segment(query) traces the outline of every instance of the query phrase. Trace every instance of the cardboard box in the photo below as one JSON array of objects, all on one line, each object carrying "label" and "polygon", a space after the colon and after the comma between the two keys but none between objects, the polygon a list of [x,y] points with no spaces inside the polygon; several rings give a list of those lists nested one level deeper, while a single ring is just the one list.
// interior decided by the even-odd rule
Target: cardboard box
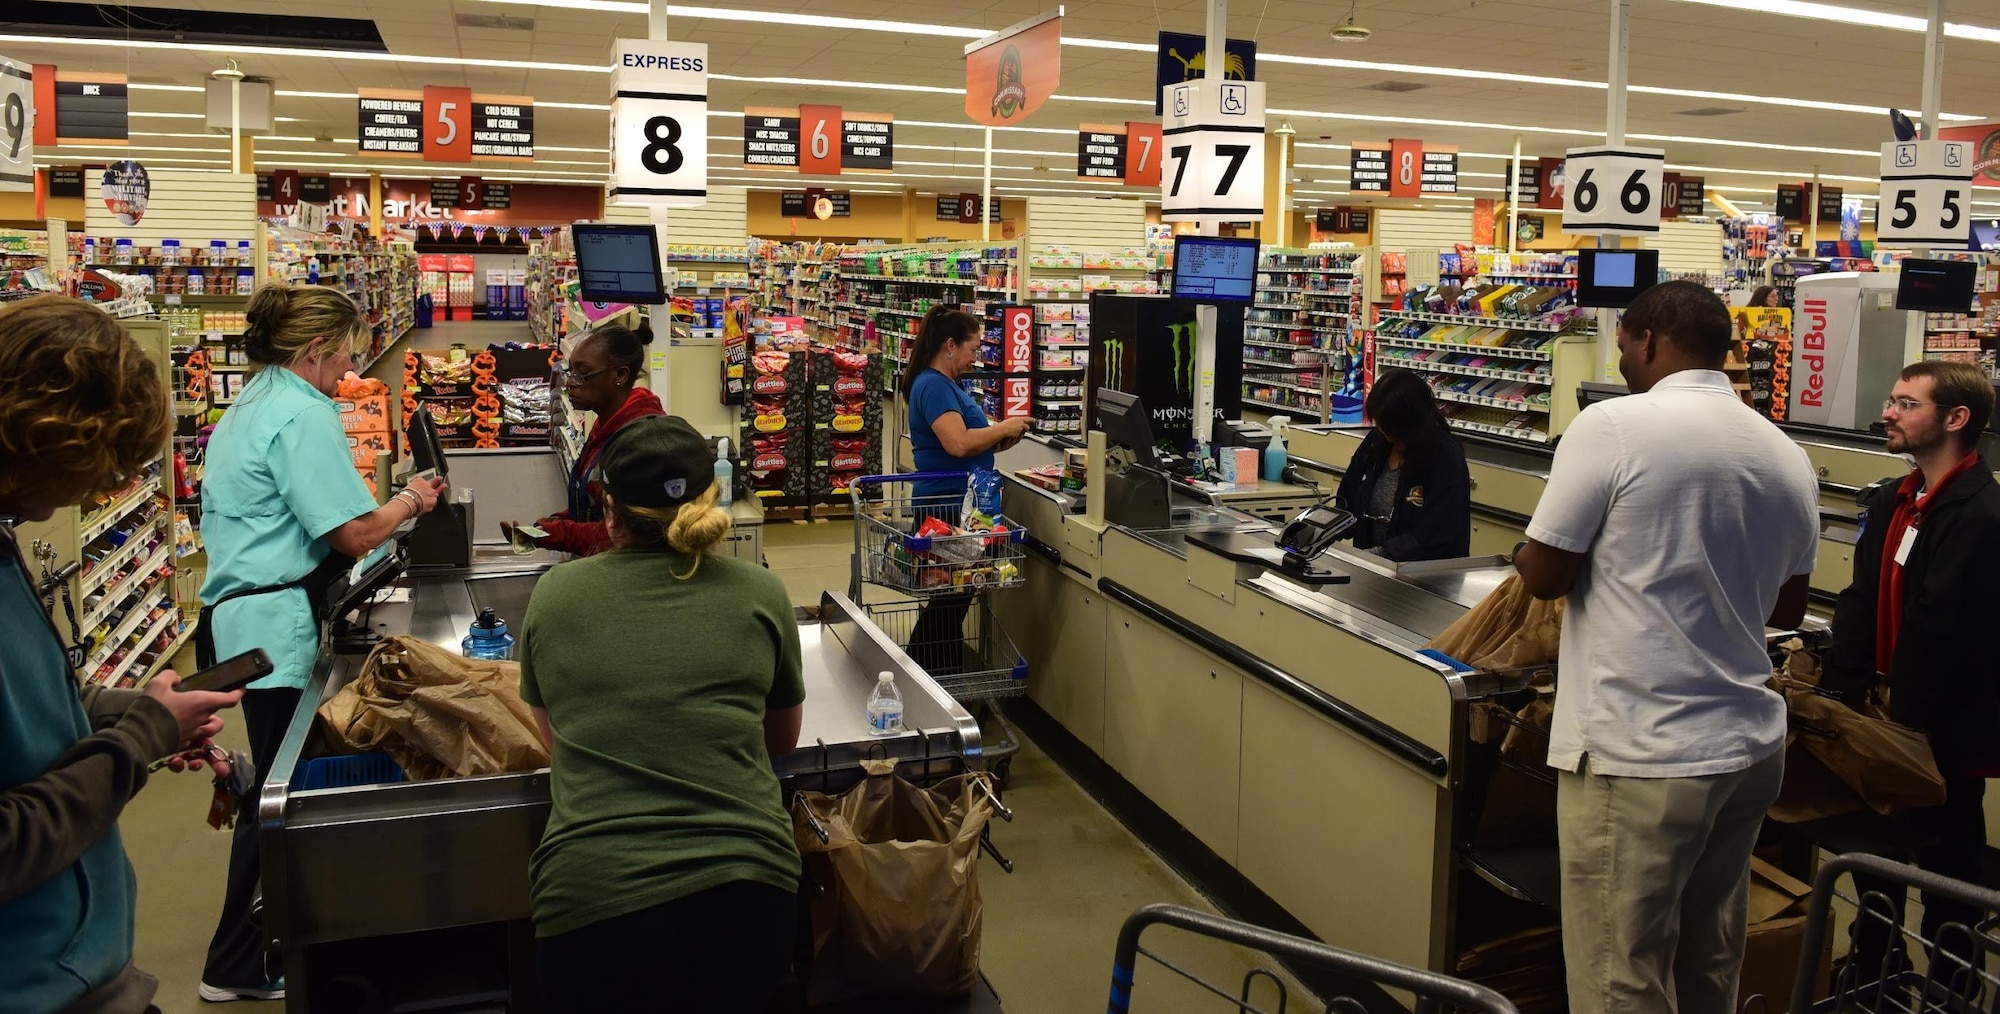
[{"label": "cardboard box", "polygon": [[394,428],[390,411],[389,397],[386,393],[358,398],[335,398],[335,404],[340,413],[343,430],[349,433],[388,433]]},{"label": "cardboard box", "polygon": [[390,452],[393,456],[393,443],[388,432],[349,434],[347,440],[352,461],[357,470],[373,470],[377,452]]},{"label": "cardboard box", "polygon": [[[1748,905],[1748,929],[1737,1004],[1739,1011],[1751,996],[1766,996],[1766,1010],[1781,1011],[1788,1007],[1808,923],[1807,908],[1812,888],[1762,859],[1752,857]],[[1817,957],[1812,997],[1819,998],[1828,995],[1833,932],[1830,925],[1822,937],[1821,953]]]}]

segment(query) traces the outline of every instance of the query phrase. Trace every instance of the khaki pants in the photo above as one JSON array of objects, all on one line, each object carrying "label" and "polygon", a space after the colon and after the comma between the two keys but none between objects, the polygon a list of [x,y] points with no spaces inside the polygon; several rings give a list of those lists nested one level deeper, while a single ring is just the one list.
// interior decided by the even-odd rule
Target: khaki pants
[{"label": "khaki pants", "polygon": [[1577,772],[1559,772],[1557,814],[1563,879],[1561,913],[1571,1014],[1729,1014],[1734,1008],[1746,934],[1749,861],[1765,812],[1777,797],[1784,772],[1782,751],[1745,770],[1717,776],[1657,779],[1605,776],[1590,772],[1587,756]]}]

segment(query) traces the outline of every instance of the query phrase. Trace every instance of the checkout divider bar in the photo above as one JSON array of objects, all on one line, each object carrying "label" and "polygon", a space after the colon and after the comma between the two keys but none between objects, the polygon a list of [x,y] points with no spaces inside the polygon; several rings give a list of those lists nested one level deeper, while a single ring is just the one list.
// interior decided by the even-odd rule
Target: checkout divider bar
[{"label": "checkout divider bar", "polygon": [[1352,732],[1395,757],[1435,777],[1443,777],[1449,772],[1449,762],[1443,754],[1316,688],[1151,601],[1111,578],[1102,578],[1096,583],[1101,593],[1171,631]]}]

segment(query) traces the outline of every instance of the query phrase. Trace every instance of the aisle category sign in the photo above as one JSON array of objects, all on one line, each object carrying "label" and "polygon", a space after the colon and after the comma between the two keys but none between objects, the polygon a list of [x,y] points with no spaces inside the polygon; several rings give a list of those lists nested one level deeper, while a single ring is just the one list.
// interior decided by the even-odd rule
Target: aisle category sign
[{"label": "aisle category sign", "polygon": [[1678,177],[1678,214],[1682,217],[1693,217],[1701,215],[1704,209],[1706,183],[1704,177],[1698,177],[1682,175]]},{"label": "aisle category sign", "polygon": [[420,157],[424,151],[423,136],[424,103],[421,93],[367,89],[358,89],[358,146],[360,152],[401,157]]},{"label": "aisle category sign", "polygon": [[1421,194],[1425,196],[1457,194],[1458,189],[1458,153],[1455,147],[1434,148],[1422,145],[1421,150],[1422,167]]},{"label": "aisle category sign", "polygon": [[1533,202],[1538,198],[1541,188],[1541,167],[1539,161],[1527,160],[1520,165],[1514,188],[1513,196],[1517,203],[1528,204]]},{"label": "aisle category sign", "polygon": [[1969,141],[1922,141],[1892,142],[1882,144],[1880,198],[1877,204],[1877,243],[1882,246],[1966,248],[1969,244],[1971,203],[1977,151]]},{"label": "aisle category sign", "polygon": [[[963,195],[940,194],[936,197],[935,219],[942,222],[959,222],[977,224],[977,207],[979,198],[977,194]],[[988,211],[990,222],[1001,222],[1001,201],[996,197],[990,200]],[[970,198],[970,204],[966,206],[964,198]]]},{"label": "aisle category sign", "polygon": [[843,169],[889,171],[894,169],[894,122],[891,114],[845,112],[841,122],[841,156]]},{"label": "aisle category sign", "polygon": [[442,86],[425,86],[422,93],[423,113],[423,154],[426,161],[465,162],[472,158],[472,94],[470,88]]},{"label": "aisle category sign", "polygon": [[330,204],[332,200],[332,188],[330,176],[323,174],[311,174],[298,177],[298,200],[304,203]]},{"label": "aisle category sign", "polygon": [[1123,180],[1126,175],[1127,152],[1124,128],[1097,124],[1082,124],[1079,129],[1077,147],[1077,175],[1081,178]]},{"label": "aisle category sign", "polygon": [[0,191],[31,191],[35,188],[34,138],[34,76],[31,64],[0,56]]},{"label": "aisle category sign", "polygon": [[54,198],[82,198],[85,194],[85,175],[82,167],[53,167],[48,170],[48,196]]},{"label": "aisle category sign", "polygon": [[1264,218],[1265,83],[1259,82],[1201,80],[1168,86],[1164,93],[1166,157],[1162,166],[1162,219],[1166,221],[1206,220],[1255,221]]},{"label": "aisle category sign", "polygon": [[1660,149],[1596,146],[1569,149],[1565,163],[1564,232],[1579,235],[1617,235],[1659,233],[1664,194],[1664,151]]},{"label": "aisle category sign", "polygon": [[744,112],[743,142],[745,166],[795,168],[800,165],[799,146],[800,117],[798,111],[759,107],[747,107]]},{"label": "aisle category sign", "polygon": [[473,100],[472,139],[472,157],[477,159],[533,160],[535,150],[533,100],[526,96],[488,96],[474,95]]},{"label": "aisle category sign", "polygon": [[1127,121],[1125,131],[1126,155],[1124,181],[1127,186],[1151,187],[1160,186],[1161,166],[1164,158],[1162,125],[1156,123],[1141,121]]},{"label": "aisle category sign", "polygon": [[90,74],[66,74],[55,77],[55,141],[59,144],[84,143],[126,143],[129,138],[129,98],[127,80],[124,75]]},{"label": "aisle category sign", "polygon": [[707,204],[707,164],[708,48],[706,44],[623,38],[614,44],[611,120],[611,203],[693,207]]},{"label": "aisle category sign", "polygon": [[481,187],[481,202],[484,208],[489,211],[508,210],[512,208],[513,185],[509,183],[484,182]]},{"label": "aisle category sign", "polygon": [[1350,192],[1390,194],[1390,145],[1386,142],[1353,142],[1350,147]]},{"label": "aisle category sign", "polygon": [[839,175],[847,171],[891,171],[894,166],[894,117],[889,114],[847,112],[833,105],[802,105],[797,108],[746,107],[743,123],[744,159],[745,166],[796,169],[807,175]]}]

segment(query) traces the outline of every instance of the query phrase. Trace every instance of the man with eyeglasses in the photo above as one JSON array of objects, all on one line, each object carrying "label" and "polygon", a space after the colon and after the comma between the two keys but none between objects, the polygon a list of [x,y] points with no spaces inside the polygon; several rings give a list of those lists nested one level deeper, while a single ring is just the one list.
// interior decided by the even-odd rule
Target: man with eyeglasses
[{"label": "man with eyeglasses", "polygon": [[[1983,804],[1986,777],[2000,777],[2000,675],[1995,672],[1991,583],[2000,571],[2000,490],[1991,465],[1976,448],[1992,417],[1996,398],[1990,377],[1969,363],[1926,361],[1906,366],[1883,409],[1888,451],[1909,455],[1915,467],[1905,478],[1877,483],[1857,498],[1864,513],[1851,584],[1838,598],[1821,687],[1858,709],[1887,695],[1890,719],[1926,731],[1947,790],[1944,805],[1910,811],[1910,821],[1921,840],[1913,858],[1927,871],[1978,883],[1986,840]],[[1903,943],[1883,914],[1862,920],[1851,961],[1859,962],[1857,983],[1875,981],[1905,967],[1891,955],[1890,942]],[[1934,942],[1944,925],[1976,921],[1980,912],[1925,894],[1922,936]],[[1887,894],[1900,925],[1903,890],[1862,882],[1859,889]]]}]

